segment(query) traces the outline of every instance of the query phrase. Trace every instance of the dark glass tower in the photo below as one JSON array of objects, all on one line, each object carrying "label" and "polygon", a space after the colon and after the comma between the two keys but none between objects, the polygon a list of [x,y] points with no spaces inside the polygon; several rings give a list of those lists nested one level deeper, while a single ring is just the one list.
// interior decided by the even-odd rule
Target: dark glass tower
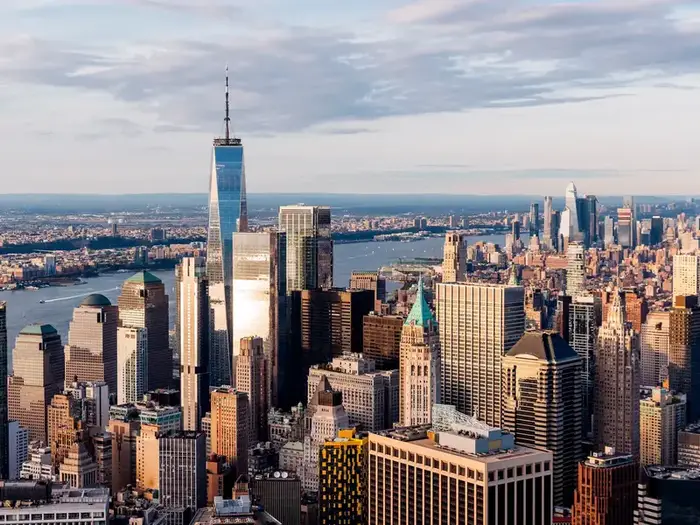
[{"label": "dark glass tower", "polygon": [[232,375],[231,364],[233,311],[232,302],[233,233],[247,231],[247,212],[244,157],[244,152],[241,139],[232,137],[230,131],[228,80],[228,73],[226,79],[226,100],[225,137],[214,139],[210,180],[208,238],[207,255],[207,272],[211,312],[210,376],[211,386],[230,384]]},{"label": "dark glass tower", "polygon": [[8,479],[9,475],[8,425],[7,375],[7,354],[8,350],[7,339],[6,308],[6,302],[0,302],[0,479]]}]

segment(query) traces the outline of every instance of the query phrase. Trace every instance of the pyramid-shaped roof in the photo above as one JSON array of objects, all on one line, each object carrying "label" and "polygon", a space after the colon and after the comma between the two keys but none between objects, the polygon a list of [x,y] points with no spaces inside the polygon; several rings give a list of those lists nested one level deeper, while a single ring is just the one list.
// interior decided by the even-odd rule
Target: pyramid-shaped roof
[{"label": "pyramid-shaped roof", "polygon": [[127,282],[144,284],[155,283],[161,283],[162,281],[157,277],[151,273],[147,271],[143,270],[135,274],[126,280]]},{"label": "pyramid-shaped roof", "polygon": [[405,322],[406,325],[426,326],[430,323],[435,321],[433,314],[424,296],[424,291],[423,282],[421,277],[418,284],[418,290],[416,294],[416,298],[413,306]]}]

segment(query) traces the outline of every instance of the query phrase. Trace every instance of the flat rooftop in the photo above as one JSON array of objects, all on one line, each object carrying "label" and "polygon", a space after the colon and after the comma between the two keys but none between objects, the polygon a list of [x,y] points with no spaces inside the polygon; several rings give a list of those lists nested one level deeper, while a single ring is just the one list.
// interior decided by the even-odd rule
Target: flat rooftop
[{"label": "flat rooftop", "polygon": [[678,480],[700,480],[700,468],[677,466],[647,466],[644,471],[649,478],[659,479]]}]

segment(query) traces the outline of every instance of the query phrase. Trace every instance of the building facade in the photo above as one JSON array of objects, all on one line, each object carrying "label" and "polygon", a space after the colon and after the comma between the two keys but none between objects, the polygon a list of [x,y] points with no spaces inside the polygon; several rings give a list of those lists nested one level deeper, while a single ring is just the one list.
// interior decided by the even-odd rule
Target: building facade
[{"label": "building facade", "polygon": [[384,315],[371,312],[363,318],[363,354],[366,358],[373,359],[378,370],[394,370],[399,368],[399,360],[401,336],[405,318],[399,315]]},{"label": "building facade", "polygon": [[643,469],[638,491],[637,509],[634,513],[634,525],[681,525],[695,523],[700,523],[700,502],[697,497],[700,487],[700,473],[697,469],[684,466],[650,466]]},{"label": "building facade", "polygon": [[677,461],[678,435],[684,426],[686,418],[686,397],[683,393],[675,395],[664,388],[654,388],[649,396],[640,399],[640,466],[655,465],[674,465]]},{"label": "building facade", "polygon": [[148,363],[149,359],[148,344],[148,332],[146,328],[125,327],[121,326],[117,330],[118,350],[117,377],[118,381],[117,398],[118,404],[133,403],[140,401],[148,390]]},{"label": "building facade", "polygon": [[650,312],[642,328],[640,336],[641,382],[644,386],[654,386],[661,385],[668,377],[670,338],[670,313],[666,311]]},{"label": "building facade", "polygon": [[267,418],[270,407],[270,396],[268,376],[269,368],[264,350],[264,340],[259,337],[246,337],[239,341],[239,352],[236,371],[237,387],[238,391],[247,394],[249,402],[249,414],[250,418],[249,427],[250,432],[249,443],[253,444],[266,441],[268,425]]},{"label": "building facade", "polygon": [[9,479],[10,471],[9,442],[8,441],[9,432],[8,421],[8,379],[7,375],[8,365],[7,310],[6,302],[0,300],[0,479]]},{"label": "building facade", "polygon": [[693,254],[676,254],[673,258],[673,296],[695,296],[700,295],[700,256]]},{"label": "building facade", "polygon": [[192,515],[198,509],[206,506],[207,502],[206,440],[205,436],[202,432],[192,431],[172,431],[158,435],[159,470],[159,487],[160,503],[170,509],[187,509]]},{"label": "building facade", "polygon": [[337,438],[325,442],[321,448],[319,460],[319,525],[365,525],[367,521],[366,507],[367,489],[366,484],[367,478],[366,465],[367,437],[358,435],[354,429],[343,429],[338,432]]},{"label": "building facade", "polygon": [[567,250],[566,290],[567,294],[574,298],[586,291],[586,251],[583,242],[569,242]]},{"label": "building facade", "polygon": [[446,232],[443,254],[443,275],[442,282],[447,283],[461,282],[465,280],[466,268],[467,235],[457,232]]},{"label": "building facade", "polygon": [[685,393],[687,397],[687,415],[690,422],[700,420],[700,309],[697,296],[679,296],[674,298],[674,305],[670,312],[669,335],[669,363],[668,367],[669,387],[673,391]]},{"label": "building facade", "polygon": [[220,456],[224,456],[234,468],[237,475],[247,474],[248,469],[248,454],[250,430],[249,428],[250,420],[249,400],[246,394],[230,387],[223,386],[211,391],[211,452]]}]

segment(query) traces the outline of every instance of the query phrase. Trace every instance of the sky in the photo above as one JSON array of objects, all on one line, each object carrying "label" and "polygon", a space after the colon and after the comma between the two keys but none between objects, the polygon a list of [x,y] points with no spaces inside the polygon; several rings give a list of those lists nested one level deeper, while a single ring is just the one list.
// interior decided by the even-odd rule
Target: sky
[{"label": "sky", "polygon": [[0,0],[0,193],[151,193],[208,191],[212,139],[223,133],[225,67],[230,67],[232,126],[244,144],[248,192],[523,194],[563,194],[569,180],[574,180],[581,194],[700,195],[700,5],[697,1],[665,0],[251,0]]}]

